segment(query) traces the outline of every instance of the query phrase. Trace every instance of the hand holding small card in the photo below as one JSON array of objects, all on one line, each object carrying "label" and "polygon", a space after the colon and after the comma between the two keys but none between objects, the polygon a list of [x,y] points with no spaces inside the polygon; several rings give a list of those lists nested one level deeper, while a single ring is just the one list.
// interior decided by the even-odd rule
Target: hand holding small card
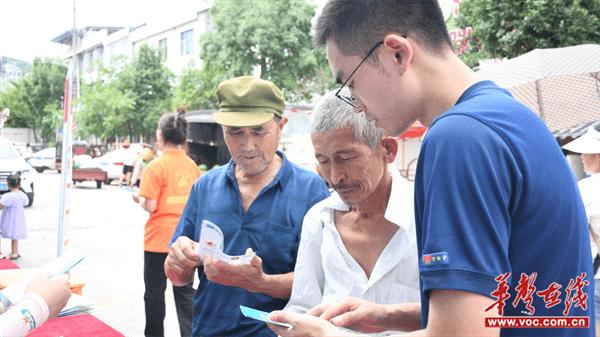
[{"label": "hand holding small card", "polygon": [[268,318],[269,314],[268,312],[261,311],[241,305],[240,304],[240,309],[243,315],[246,317],[265,322],[270,324],[282,326],[288,328],[290,331],[293,327],[291,324],[287,323],[276,322],[271,320]]}]

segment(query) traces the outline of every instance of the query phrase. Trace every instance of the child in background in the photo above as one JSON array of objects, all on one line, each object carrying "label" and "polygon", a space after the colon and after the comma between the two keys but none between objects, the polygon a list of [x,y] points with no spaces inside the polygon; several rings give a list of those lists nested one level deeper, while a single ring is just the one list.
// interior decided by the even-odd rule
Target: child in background
[{"label": "child in background", "polygon": [[155,158],[155,153],[153,149],[149,147],[145,147],[142,151],[140,156],[137,160],[130,180],[131,180],[130,185],[132,188],[135,187],[139,188],[140,184],[143,174],[144,170],[149,163]]},{"label": "child in background", "polygon": [[[9,257],[12,261],[21,257],[18,251],[18,240],[26,239],[27,233],[24,212],[24,208],[28,203],[28,199],[25,193],[20,190],[20,177],[17,175],[10,175],[7,179],[10,192],[6,193],[0,197],[0,209],[2,209],[2,214],[0,218],[0,227],[2,238],[6,238],[11,239],[11,253]],[[0,260],[7,257],[0,253]]]}]

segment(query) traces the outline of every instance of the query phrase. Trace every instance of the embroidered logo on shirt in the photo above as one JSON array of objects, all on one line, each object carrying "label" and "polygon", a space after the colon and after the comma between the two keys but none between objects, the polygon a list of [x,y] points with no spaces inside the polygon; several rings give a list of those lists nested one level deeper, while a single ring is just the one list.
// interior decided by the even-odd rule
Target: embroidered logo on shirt
[{"label": "embroidered logo on shirt", "polygon": [[422,261],[425,266],[434,265],[448,264],[449,262],[448,253],[446,252],[438,252],[436,253],[428,254],[424,254],[422,257]]},{"label": "embroidered logo on shirt", "polygon": [[28,324],[29,328],[29,332],[30,331],[36,328],[36,323],[34,318],[30,311],[26,309],[22,309],[21,312],[21,313],[23,316],[23,323],[27,326]]}]

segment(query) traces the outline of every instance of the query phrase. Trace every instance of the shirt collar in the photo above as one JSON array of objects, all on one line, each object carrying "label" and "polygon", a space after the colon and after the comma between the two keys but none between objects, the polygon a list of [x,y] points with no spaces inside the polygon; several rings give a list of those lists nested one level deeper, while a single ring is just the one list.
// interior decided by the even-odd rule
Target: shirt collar
[{"label": "shirt collar", "polygon": [[[271,186],[277,184],[282,189],[284,189],[287,183],[289,177],[291,173],[291,163],[287,159],[284,153],[278,150],[277,149],[276,153],[282,160],[282,164],[278,172],[271,183],[269,185]],[[226,176],[230,182],[237,182],[235,175],[235,162],[231,158],[227,165]]]},{"label": "shirt collar", "polygon": [[169,155],[174,154],[178,154],[182,152],[186,153],[184,149],[170,148],[172,149],[165,149],[161,152],[164,154]]},{"label": "shirt collar", "polygon": [[[392,165],[388,165],[388,171],[392,178],[392,186],[386,209],[384,216],[385,219],[397,225],[405,231],[410,231],[412,220],[412,215],[414,202],[414,198],[413,194],[414,188],[413,184],[400,175],[397,168]],[[351,208],[341,198],[338,193],[334,191],[331,196],[323,201],[324,209],[330,209],[347,212]]]}]

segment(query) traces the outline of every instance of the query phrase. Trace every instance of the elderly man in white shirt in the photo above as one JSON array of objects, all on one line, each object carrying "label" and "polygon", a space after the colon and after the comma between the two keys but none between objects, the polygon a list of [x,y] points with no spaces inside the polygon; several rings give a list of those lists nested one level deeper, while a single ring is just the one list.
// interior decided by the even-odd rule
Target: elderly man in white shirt
[{"label": "elderly man in white shirt", "polygon": [[364,115],[353,112],[352,108],[330,93],[321,100],[315,110],[311,133],[321,175],[336,190],[330,197],[314,205],[304,219],[293,284],[291,298],[284,310],[303,313],[322,303],[333,303],[349,296],[384,304],[419,301],[419,280],[417,251],[413,207],[413,184],[402,177],[392,164],[397,154],[398,145],[395,139],[384,136],[384,132],[366,119]]},{"label": "elderly man in white shirt", "polygon": [[[600,249],[600,120],[590,126],[584,135],[563,146],[563,148],[572,152],[581,154],[581,158],[584,170],[590,176],[579,180],[578,185],[590,227],[592,258],[595,258]],[[595,275],[595,306],[596,336],[600,336],[600,268]]]}]

